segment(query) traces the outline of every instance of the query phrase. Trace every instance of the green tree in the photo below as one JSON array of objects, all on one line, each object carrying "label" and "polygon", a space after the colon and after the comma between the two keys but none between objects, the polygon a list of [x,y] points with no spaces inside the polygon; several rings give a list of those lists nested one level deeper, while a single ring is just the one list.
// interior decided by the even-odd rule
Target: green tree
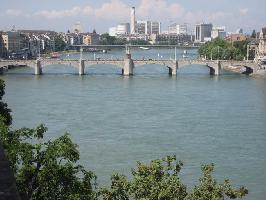
[{"label": "green tree", "polygon": [[222,60],[231,60],[229,59],[238,60],[243,60],[246,54],[246,48],[247,42],[245,41],[237,43],[239,42],[236,42],[233,46],[228,42],[223,39],[219,38],[216,38],[210,42],[204,43],[206,44],[201,45],[198,51],[201,57],[206,57],[207,59]]},{"label": "green tree", "polygon": [[202,170],[203,176],[198,180],[200,181],[199,185],[194,187],[194,188],[188,195],[186,199],[187,200],[196,200],[194,199],[201,200],[209,200],[207,199],[223,200],[227,199],[227,197],[231,199],[241,198],[248,194],[248,190],[246,188],[242,187],[238,189],[233,189],[230,184],[229,180],[226,179],[223,184],[218,184],[216,180],[213,178],[212,174],[214,170],[214,166],[215,165],[211,164],[210,165],[206,165],[202,166]]},{"label": "green tree", "polygon": [[105,33],[101,35],[100,38],[100,44],[105,45],[114,45],[116,40],[117,39],[113,36],[111,36],[107,33]]},{"label": "green tree", "polygon": [[0,117],[2,117],[3,122],[7,125],[11,125],[12,121],[11,110],[9,109],[7,104],[2,101],[2,99],[5,93],[5,86],[4,81],[0,79]]},{"label": "green tree", "polygon": [[63,38],[63,36],[59,35],[58,34],[55,38],[55,51],[64,51],[66,46],[66,44]]},{"label": "green tree", "polygon": [[194,187],[191,191],[187,191],[187,187],[182,182],[179,176],[183,163],[176,160],[176,156],[168,156],[160,160],[155,160],[146,165],[147,164],[138,163],[137,168],[132,170],[132,181],[128,180],[125,176],[116,174],[111,177],[111,187],[102,189],[99,196],[104,200],[130,200],[128,199],[138,200],[205,200],[209,199],[224,200],[228,198],[233,199],[244,197],[248,192],[247,188],[241,187],[238,189],[233,189],[230,184],[229,180],[225,180],[224,183],[220,184],[214,179],[212,175],[214,168],[213,164],[209,165],[205,165],[202,167],[203,177],[200,178],[200,183]]},{"label": "green tree", "polygon": [[234,47],[240,51],[239,54],[242,56],[246,55],[247,51],[247,49],[248,41],[235,41],[233,44]]},{"label": "green tree", "polygon": [[103,200],[129,200],[130,198],[129,192],[130,188],[130,183],[125,175],[115,174],[114,173],[111,177],[111,184],[110,188],[104,188],[99,191],[99,197]]},{"label": "green tree", "polygon": [[0,133],[1,141],[9,159],[14,172],[18,188],[22,199],[95,199],[96,195],[95,191],[96,185],[96,176],[91,172],[86,170],[80,165],[76,164],[79,158],[79,153],[77,149],[77,145],[72,142],[68,134],[66,134],[54,140],[43,142],[45,133],[48,129],[42,125],[39,126],[35,129],[24,128],[13,131],[7,126],[1,123],[1,131]]}]

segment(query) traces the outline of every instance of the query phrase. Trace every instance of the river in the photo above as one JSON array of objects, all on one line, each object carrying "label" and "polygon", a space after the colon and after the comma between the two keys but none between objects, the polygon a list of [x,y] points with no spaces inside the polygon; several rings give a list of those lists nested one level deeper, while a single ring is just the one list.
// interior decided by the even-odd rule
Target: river
[{"label": "river", "polygon": [[[107,183],[113,171],[128,174],[138,161],[145,162],[168,155],[176,154],[178,159],[184,161],[184,168],[181,174],[182,179],[191,187],[195,184],[200,176],[200,165],[206,163],[215,163],[215,177],[219,180],[229,178],[235,186],[245,185],[249,189],[249,193],[246,199],[265,199],[266,169],[266,80],[228,72],[224,72],[218,77],[210,76],[208,67],[193,65],[179,69],[176,77],[169,76],[167,68],[155,65],[148,65],[135,68],[133,77],[123,77],[119,68],[115,66],[99,65],[85,68],[86,75],[81,77],[77,75],[78,70],[68,66],[48,66],[43,69],[44,75],[35,77],[31,68],[15,69],[0,77],[6,81],[6,94],[4,99],[12,110],[14,127],[34,127],[43,122],[49,129],[46,138],[55,138],[68,131],[75,142],[79,145],[81,156],[81,162],[86,168],[95,172],[101,184]],[[174,49],[152,49],[147,51],[141,50],[132,50],[132,58],[165,58],[174,57]],[[82,53],[84,58],[102,57],[113,58],[123,57],[124,53],[120,50],[113,50],[106,54],[98,53]],[[197,57],[196,50],[188,49],[188,56]],[[61,58],[79,58],[79,54],[66,55]],[[180,58],[184,50],[178,50],[177,54]]]}]

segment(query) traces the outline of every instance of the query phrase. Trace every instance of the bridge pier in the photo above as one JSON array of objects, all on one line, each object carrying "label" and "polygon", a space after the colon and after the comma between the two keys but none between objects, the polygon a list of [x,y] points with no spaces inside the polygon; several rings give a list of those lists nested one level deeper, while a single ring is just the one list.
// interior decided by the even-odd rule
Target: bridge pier
[{"label": "bridge pier", "polygon": [[169,71],[169,75],[176,76],[177,74],[178,65],[178,61],[174,61],[174,64],[168,67]]},{"label": "bridge pier", "polygon": [[210,75],[220,75],[221,71],[221,62],[219,61],[216,63],[210,64],[206,64],[209,66],[210,70]]},{"label": "bridge pier", "polygon": [[124,60],[124,65],[122,70],[122,74],[125,76],[128,76],[133,75],[134,63],[132,59],[131,58],[131,54],[127,54],[125,59]]},{"label": "bridge pier", "polygon": [[79,75],[84,75],[85,73],[85,61],[84,60],[80,60],[79,65]]},{"label": "bridge pier", "polygon": [[41,61],[40,60],[36,60],[35,71],[35,75],[41,75],[42,73]]}]

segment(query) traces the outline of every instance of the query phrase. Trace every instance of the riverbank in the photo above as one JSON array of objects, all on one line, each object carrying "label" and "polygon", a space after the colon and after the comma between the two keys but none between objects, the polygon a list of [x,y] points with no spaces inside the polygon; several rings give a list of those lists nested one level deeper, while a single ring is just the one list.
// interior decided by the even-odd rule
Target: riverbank
[{"label": "riverbank", "polygon": [[253,77],[258,78],[265,78],[266,80],[266,70],[265,69],[262,69],[258,70],[254,73],[252,75]]},{"label": "riverbank", "polygon": [[257,70],[254,70],[253,73],[247,73],[247,69],[245,67],[241,66],[236,66],[230,65],[232,66],[227,66],[223,68],[225,70],[237,73],[246,74],[256,78],[266,78],[266,69],[262,68]]}]

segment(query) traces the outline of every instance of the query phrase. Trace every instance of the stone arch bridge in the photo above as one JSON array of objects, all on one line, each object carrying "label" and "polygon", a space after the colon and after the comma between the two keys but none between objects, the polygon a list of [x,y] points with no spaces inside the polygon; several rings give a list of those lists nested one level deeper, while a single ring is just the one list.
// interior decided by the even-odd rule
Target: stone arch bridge
[{"label": "stone arch bridge", "polygon": [[56,64],[65,65],[69,65],[74,67],[78,69],[80,75],[84,75],[85,67],[86,66],[101,64],[108,64],[115,65],[121,68],[122,74],[126,76],[133,75],[134,73],[134,68],[143,65],[150,65],[152,64],[161,65],[168,68],[169,74],[175,76],[177,72],[178,68],[180,68],[191,65],[202,65],[208,67],[211,75],[218,75],[221,73],[221,69],[232,65],[246,68],[246,71],[252,72],[257,69],[257,65],[252,61],[231,61],[223,60],[219,61],[205,60],[171,60],[173,59],[166,60],[148,59],[138,60],[134,60],[129,57],[124,59],[117,59],[95,60],[83,60],[79,59],[73,60],[68,59],[64,60],[60,59],[51,59],[29,60],[0,60],[0,74],[9,69],[13,67],[20,66],[27,66],[31,67],[35,69],[35,75],[42,75],[42,67],[50,65],[58,65]]}]

